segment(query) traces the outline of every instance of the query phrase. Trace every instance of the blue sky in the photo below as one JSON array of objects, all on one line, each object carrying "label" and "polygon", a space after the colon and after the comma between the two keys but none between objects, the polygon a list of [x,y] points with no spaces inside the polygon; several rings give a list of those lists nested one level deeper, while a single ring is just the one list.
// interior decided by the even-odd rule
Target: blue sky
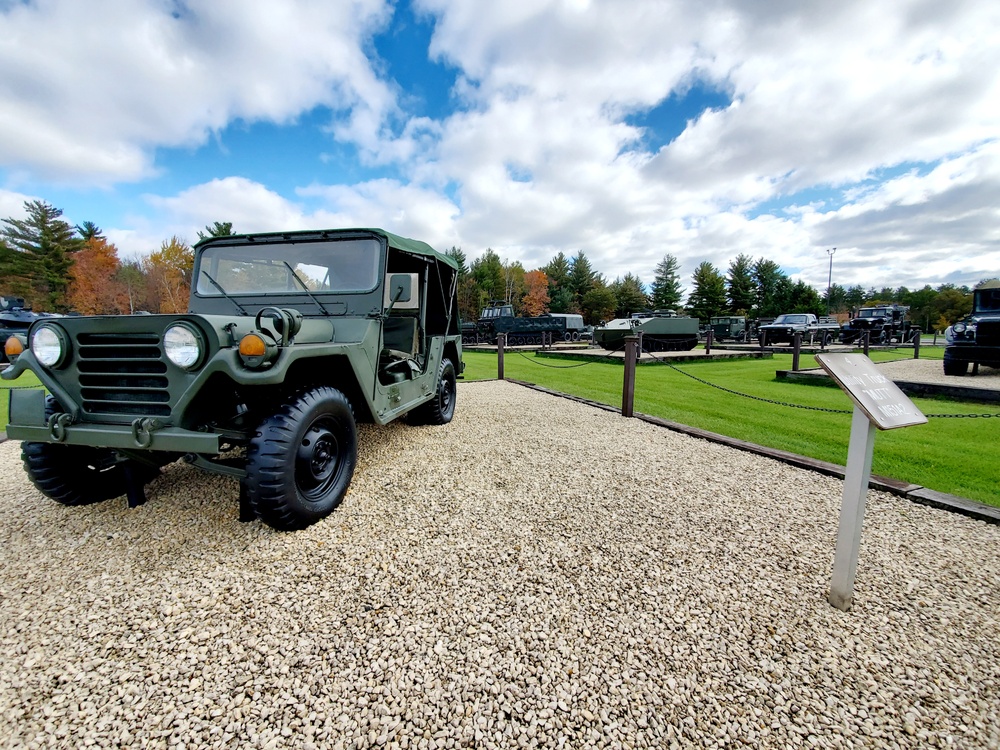
[{"label": "blue sky", "polygon": [[70,222],[97,222],[125,258],[149,253],[174,234],[192,243],[207,223],[232,220],[237,231],[376,225],[446,248],[460,246],[471,261],[489,247],[530,269],[583,250],[608,281],[631,271],[647,282],[666,252],[679,258],[684,282],[704,259],[724,270],[738,253],[775,260],[791,275],[824,291],[834,245],[834,282],[875,286],[971,284],[1000,271],[1000,6],[979,2],[873,4],[862,0],[700,4],[655,0],[512,0],[498,5],[466,0],[174,0],[26,0],[0,0],[0,217],[20,216],[24,200],[41,199],[61,208]]}]

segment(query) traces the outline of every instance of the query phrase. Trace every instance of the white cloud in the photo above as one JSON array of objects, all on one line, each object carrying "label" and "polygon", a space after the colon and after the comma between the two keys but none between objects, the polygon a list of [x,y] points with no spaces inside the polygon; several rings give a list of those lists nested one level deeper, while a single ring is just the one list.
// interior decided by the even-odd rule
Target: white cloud
[{"label": "white cloud", "polygon": [[[295,3],[127,0],[86,3],[50,0],[0,10],[0,101],[0,164],[11,170],[100,184],[150,175],[156,147],[198,143],[238,119],[287,123],[316,106],[330,110],[332,137],[357,146],[361,165],[387,167],[392,179],[303,176],[296,192],[228,172],[147,201],[158,218],[132,217],[107,234],[132,247],[176,233],[193,240],[195,231],[216,220],[232,220],[239,231],[374,224],[445,247],[461,245],[471,260],[488,247],[531,268],[544,264],[557,252],[584,252],[609,279],[632,271],[648,282],[665,252],[678,256],[686,279],[702,259],[724,269],[739,252],[772,259],[806,282],[824,290],[833,245],[835,282],[873,286],[972,281],[999,269],[1000,167],[996,143],[1000,120],[1000,5],[976,1],[872,3],[861,0],[773,3],[583,0],[413,0],[416,10],[435,20],[429,56],[457,69],[457,111],[440,119],[405,118],[394,82],[381,80],[366,53],[372,33],[390,21],[388,0]],[[687,93],[698,81],[729,94],[732,105],[696,115],[674,141],[655,148],[625,118]],[[763,207],[791,201],[799,204],[758,216]]]},{"label": "white cloud", "polygon": [[0,11],[0,67],[5,73],[0,79],[0,164],[28,169],[58,181],[105,183],[146,178],[154,171],[153,150],[160,146],[196,145],[235,120],[287,122],[319,104],[348,113],[344,127],[357,136],[362,125],[378,124],[395,106],[392,93],[374,74],[361,46],[372,31],[388,21],[390,10],[385,0],[351,0],[333,3],[305,0],[274,3],[263,0],[191,0],[169,3],[152,0],[98,0],[82,3],[72,0],[49,0],[43,3],[17,3]]}]

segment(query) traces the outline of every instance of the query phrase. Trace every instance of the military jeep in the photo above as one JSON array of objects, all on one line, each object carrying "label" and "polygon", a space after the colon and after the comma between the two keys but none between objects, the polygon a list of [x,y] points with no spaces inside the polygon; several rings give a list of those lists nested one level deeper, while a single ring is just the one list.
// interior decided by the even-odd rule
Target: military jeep
[{"label": "military jeep", "polygon": [[22,460],[30,479],[41,492],[64,505],[83,505],[127,494],[130,507],[145,501],[144,487],[166,464],[182,458],[202,469],[240,479],[240,519],[259,519],[278,530],[302,529],[331,513],[343,499],[353,475],[357,453],[357,422],[387,423],[401,417],[414,424],[440,425],[451,421],[456,403],[456,380],[463,370],[455,261],[425,244],[378,229],[342,229],[211,237],[196,245],[188,314],[68,317],[35,322],[24,336],[12,337],[5,350],[14,363],[1,375],[6,381],[32,370],[51,396],[38,389],[12,389],[7,436],[22,440]]}]

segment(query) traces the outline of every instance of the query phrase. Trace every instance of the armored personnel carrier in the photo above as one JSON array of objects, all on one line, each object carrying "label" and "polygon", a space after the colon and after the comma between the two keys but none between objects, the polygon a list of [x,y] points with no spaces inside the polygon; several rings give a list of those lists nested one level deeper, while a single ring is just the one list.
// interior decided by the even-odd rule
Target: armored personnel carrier
[{"label": "armored personnel carrier", "polygon": [[666,351],[689,351],[698,344],[699,322],[697,318],[682,316],[666,311],[654,311],[650,313],[636,313],[628,318],[615,319],[603,326],[594,329],[593,339],[595,343],[610,351],[621,350],[624,346],[626,336],[642,334],[642,349],[649,352]]},{"label": "armored personnel carrier", "polygon": [[[16,297],[0,296],[0,349],[4,345],[9,337],[16,334],[25,334],[32,323],[42,317],[55,317],[51,315],[33,312],[30,307],[26,307],[24,298]],[[6,355],[0,352],[0,362],[6,361]]]},{"label": "armored personnel carrier", "polygon": [[22,458],[29,477],[39,490],[62,505],[83,505],[127,494],[130,506],[145,501],[144,486],[166,465],[182,457],[203,470],[239,479],[241,519],[257,518],[279,530],[302,529],[331,513],[344,498],[356,467],[358,421],[383,425],[404,416],[413,424],[441,425],[451,421],[456,405],[456,380],[463,368],[456,295],[456,262],[425,244],[378,229],[338,229],[211,237],[196,245],[188,314],[61,317],[34,321],[26,336],[11,336],[5,349],[13,364],[1,376],[10,381],[31,370],[46,389],[11,389],[8,437],[22,440]]}]

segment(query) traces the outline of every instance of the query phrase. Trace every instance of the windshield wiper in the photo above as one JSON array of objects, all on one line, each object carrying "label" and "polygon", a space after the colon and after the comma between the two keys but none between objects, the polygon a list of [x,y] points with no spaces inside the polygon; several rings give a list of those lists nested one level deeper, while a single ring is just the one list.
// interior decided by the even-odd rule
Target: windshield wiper
[{"label": "windshield wiper", "polygon": [[298,276],[288,262],[283,260],[285,266],[291,274],[294,279],[317,305],[326,317],[331,315],[331,314]]},{"label": "windshield wiper", "polygon": [[210,275],[206,271],[202,270],[201,273],[221,292],[223,296],[235,305],[243,316],[249,316],[249,314],[245,308],[236,300],[228,294],[224,288]]}]

